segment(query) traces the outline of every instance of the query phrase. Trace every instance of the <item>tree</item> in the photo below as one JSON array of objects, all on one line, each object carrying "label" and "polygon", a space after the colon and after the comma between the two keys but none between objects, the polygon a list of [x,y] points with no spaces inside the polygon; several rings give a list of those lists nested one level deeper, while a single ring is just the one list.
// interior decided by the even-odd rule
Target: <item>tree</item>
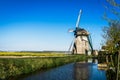
[{"label": "tree", "polygon": [[[114,0],[106,0],[110,6],[111,7],[106,7],[106,9],[107,9],[117,17],[112,19],[107,17],[105,13],[104,18],[104,19],[108,21],[109,25],[108,27],[104,27],[103,31],[104,33],[103,38],[105,39],[105,43],[106,47],[105,49],[110,53],[114,53],[114,55],[117,51],[117,57],[114,56],[114,59],[117,58],[117,62],[113,61],[113,57],[111,55],[111,62],[116,71],[115,74],[116,72],[116,80],[118,80],[119,70],[119,61],[120,47],[120,4],[118,3]],[[117,66],[116,64],[117,63]]]},{"label": "tree", "polygon": [[108,17],[106,16],[108,15],[104,14],[104,18],[109,24],[109,26],[103,28],[103,33],[104,31],[103,38],[105,39],[105,43],[106,47],[105,49],[108,51],[110,52],[108,53],[113,53],[117,51],[117,48],[116,47],[118,43],[120,40],[120,4],[119,4],[114,0],[106,0],[109,6],[110,4],[109,8],[108,6],[105,6],[106,9],[110,11],[110,12],[116,16],[117,17],[112,19]]},{"label": "tree", "polygon": [[116,48],[118,43],[120,40],[120,23],[112,23],[108,26],[110,27],[104,27],[103,32],[104,30],[104,34],[103,37],[106,41],[105,42],[106,48],[104,48],[108,51],[110,52],[108,53],[113,53],[117,51],[119,49],[117,48]]}]

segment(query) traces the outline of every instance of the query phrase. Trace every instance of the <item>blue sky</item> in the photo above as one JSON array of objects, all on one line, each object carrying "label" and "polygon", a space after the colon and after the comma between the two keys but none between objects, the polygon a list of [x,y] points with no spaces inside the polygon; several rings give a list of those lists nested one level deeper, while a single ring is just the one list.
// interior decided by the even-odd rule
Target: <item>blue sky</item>
[{"label": "blue sky", "polygon": [[81,27],[87,30],[91,33],[93,44],[94,49],[100,49],[100,44],[102,40],[102,28],[107,25],[106,21],[102,19],[104,12],[106,12],[102,4],[104,4],[106,0],[0,0],[0,50],[4,50],[17,51],[25,50],[30,51],[35,50],[39,51],[44,50],[62,50],[68,50],[69,47],[71,42],[72,41],[74,36],[73,33],[68,33],[68,29],[74,29],[76,24],[76,22],[80,8],[81,9],[83,10],[80,22],[80,27]]}]

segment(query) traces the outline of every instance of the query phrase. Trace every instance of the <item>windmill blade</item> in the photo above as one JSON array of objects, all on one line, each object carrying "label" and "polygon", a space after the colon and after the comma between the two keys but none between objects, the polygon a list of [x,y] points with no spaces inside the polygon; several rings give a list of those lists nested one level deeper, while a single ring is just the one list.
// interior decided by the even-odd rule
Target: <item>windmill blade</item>
[{"label": "windmill blade", "polygon": [[69,53],[72,48],[74,43],[75,38],[73,38],[73,39],[68,50]]},{"label": "windmill blade", "polygon": [[93,51],[92,40],[91,36],[86,37],[88,38],[88,40],[92,53]]},{"label": "windmill blade", "polygon": [[82,9],[81,11],[80,9],[78,17],[76,24],[76,28],[80,27],[79,26],[80,18],[82,13]]},{"label": "windmill blade", "polygon": [[[91,45],[93,45],[91,35],[89,35]],[[93,47],[92,48],[93,50]]]},{"label": "windmill blade", "polygon": [[68,32],[74,32],[74,29],[69,29]]}]

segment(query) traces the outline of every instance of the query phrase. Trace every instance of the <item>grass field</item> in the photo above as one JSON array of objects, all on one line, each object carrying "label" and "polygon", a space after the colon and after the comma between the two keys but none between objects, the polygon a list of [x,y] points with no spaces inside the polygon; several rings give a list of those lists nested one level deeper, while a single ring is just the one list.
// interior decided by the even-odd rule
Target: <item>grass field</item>
[{"label": "grass field", "polygon": [[[54,67],[55,67],[69,63],[73,62],[82,61],[86,59],[85,55],[69,55],[57,53],[56,54],[54,53],[27,53],[23,52],[25,53],[17,52],[0,52],[0,55],[3,56],[39,56],[37,57],[23,58],[0,58],[0,79],[7,80],[12,76],[16,76],[18,75],[31,73],[35,71],[47,69]],[[40,56],[46,56],[44,57],[39,57]]]}]

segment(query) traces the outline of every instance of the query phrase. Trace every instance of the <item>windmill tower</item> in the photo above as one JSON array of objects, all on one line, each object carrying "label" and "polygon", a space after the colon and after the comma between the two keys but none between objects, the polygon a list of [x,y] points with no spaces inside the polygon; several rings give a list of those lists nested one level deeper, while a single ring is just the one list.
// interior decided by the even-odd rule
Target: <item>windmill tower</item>
[{"label": "windmill tower", "polygon": [[76,23],[76,27],[75,30],[69,30],[69,32],[74,32],[74,38],[75,38],[72,44],[69,49],[69,51],[72,47],[72,54],[88,54],[89,50],[90,51],[92,52],[93,50],[92,43],[91,45],[91,40],[89,32],[84,29],[79,27],[80,18],[81,16],[82,10],[80,10],[78,17],[78,19]]}]

